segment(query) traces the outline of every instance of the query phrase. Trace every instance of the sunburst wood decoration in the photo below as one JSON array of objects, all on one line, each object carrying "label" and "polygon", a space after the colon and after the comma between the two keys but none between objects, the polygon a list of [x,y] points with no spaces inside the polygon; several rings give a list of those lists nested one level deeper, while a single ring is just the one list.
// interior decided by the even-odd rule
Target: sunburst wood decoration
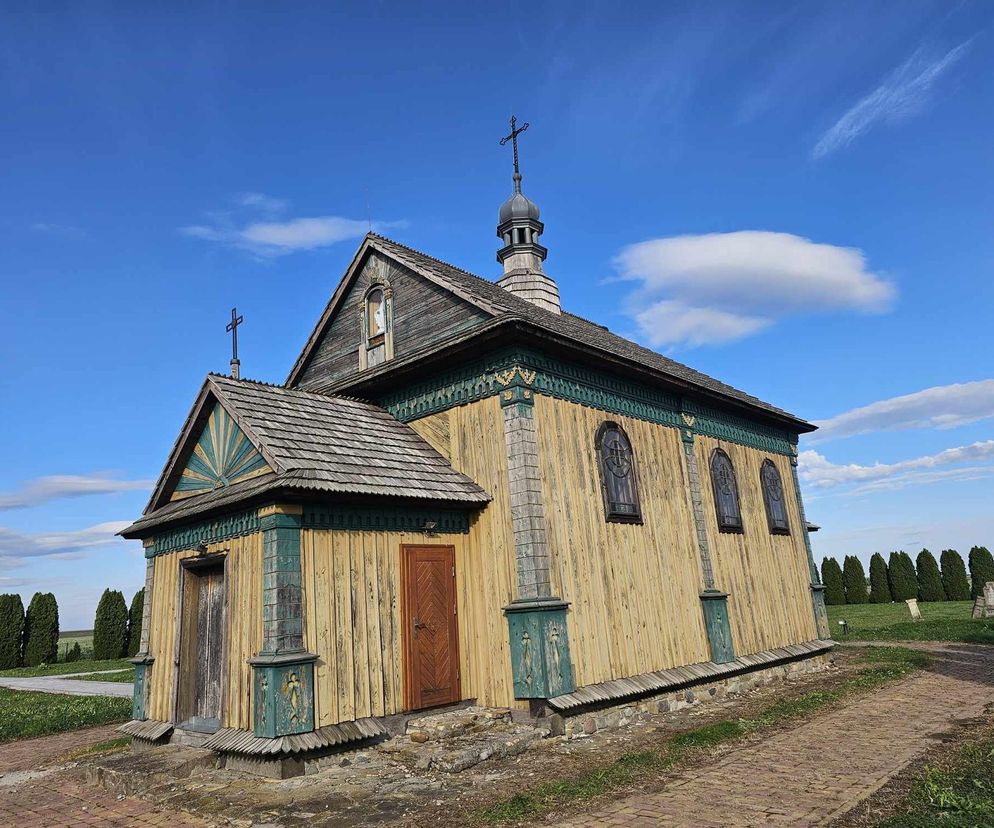
[{"label": "sunburst wood decoration", "polygon": [[267,473],[271,469],[257,449],[220,404],[216,403],[170,499],[175,500],[186,498]]}]

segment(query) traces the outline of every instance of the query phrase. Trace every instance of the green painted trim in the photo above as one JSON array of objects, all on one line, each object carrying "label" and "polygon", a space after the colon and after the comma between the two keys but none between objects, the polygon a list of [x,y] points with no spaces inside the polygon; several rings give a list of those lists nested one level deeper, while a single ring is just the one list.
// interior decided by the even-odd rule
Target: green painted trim
[{"label": "green painted trim", "polygon": [[253,534],[261,530],[261,525],[256,508],[235,514],[200,522],[190,526],[166,531],[154,537],[154,543],[145,550],[145,556],[149,558],[175,551],[194,548],[201,543],[210,543]]},{"label": "green painted trim", "polygon": [[255,736],[263,738],[276,738],[282,736],[314,731],[314,655],[302,653],[302,659],[296,662],[282,661],[278,663],[253,663],[254,695],[253,728]]},{"label": "green painted trim", "polygon": [[570,651],[566,618],[567,604],[557,599],[542,598],[534,601],[522,600],[514,602],[504,609],[508,622],[511,652],[514,695],[516,699],[547,699],[576,690]]},{"label": "green painted trim", "polygon": [[[439,375],[430,381],[410,385],[380,398],[379,403],[398,419],[407,422],[484,398],[501,395],[503,403],[506,390],[527,386],[539,393],[601,410],[680,429],[684,439],[692,439],[694,432],[776,454],[794,455],[797,436],[787,431],[760,424],[688,398],[682,398],[598,370],[553,358],[529,349],[507,349],[459,369]],[[530,381],[524,381],[520,371],[508,378],[507,373],[517,366],[528,372]],[[512,398],[507,403],[523,402]]]},{"label": "green painted trim", "polygon": [[432,531],[441,534],[463,534],[469,531],[470,515],[468,511],[454,510],[394,507],[379,509],[334,508],[323,506],[304,506],[302,528],[313,529],[404,532],[423,532],[427,523],[433,521],[436,525]]},{"label": "green painted trim", "polygon": [[711,656],[711,661],[715,663],[726,663],[736,660],[727,607],[727,594],[716,590],[707,590],[700,595]]}]

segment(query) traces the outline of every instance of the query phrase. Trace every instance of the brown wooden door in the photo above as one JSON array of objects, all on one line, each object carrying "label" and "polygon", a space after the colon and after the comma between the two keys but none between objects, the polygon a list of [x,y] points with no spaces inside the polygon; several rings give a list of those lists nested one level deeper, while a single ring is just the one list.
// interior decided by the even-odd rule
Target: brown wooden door
[{"label": "brown wooden door", "polygon": [[460,700],[455,580],[455,554],[453,546],[402,546],[402,560],[403,596],[402,617],[405,645],[405,681],[408,709],[419,709],[452,703]]}]

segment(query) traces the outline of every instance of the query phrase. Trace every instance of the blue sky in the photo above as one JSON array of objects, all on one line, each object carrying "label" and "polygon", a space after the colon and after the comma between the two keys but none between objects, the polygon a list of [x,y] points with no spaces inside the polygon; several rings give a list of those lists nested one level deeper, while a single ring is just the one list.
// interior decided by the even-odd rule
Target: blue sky
[{"label": "blue sky", "polygon": [[0,10],[0,276],[0,389],[3,408],[0,478],[0,590],[56,592],[65,628],[87,627],[105,585],[133,593],[143,580],[139,545],[112,539],[114,530],[138,515],[207,370],[226,370],[230,344],[223,328],[234,303],[246,318],[239,337],[244,376],[282,381],[371,219],[381,232],[485,276],[497,277],[495,212],[510,190],[510,149],[497,146],[511,111],[532,125],[520,142],[525,191],[543,208],[548,272],[558,279],[565,306],[826,427],[819,438],[802,442],[802,474],[817,556],[994,544],[994,337],[989,319],[994,305],[994,7],[985,2],[620,4],[526,3],[295,5],[207,4],[184,10],[104,2]]}]

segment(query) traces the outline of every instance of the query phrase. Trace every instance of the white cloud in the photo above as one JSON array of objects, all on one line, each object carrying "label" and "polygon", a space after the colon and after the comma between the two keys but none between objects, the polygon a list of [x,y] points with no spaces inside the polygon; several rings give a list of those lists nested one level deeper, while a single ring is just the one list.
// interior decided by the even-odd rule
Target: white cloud
[{"label": "white cloud", "polygon": [[890,308],[896,294],[895,286],[867,268],[866,258],[860,250],[819,243],[792,234],[764,231],[739,231],[655,239],[627,246],[614,260],[622,279],[640,282],[640,286],[628,299],[627,305],[641,332],[653,346],[718,344],[744,338],[768,327],[784,317],[835,310],[882,312]]},{"label": "white cloud", "polygon": [[[361,238],[370,228],[370,221],[330,215],[292,218],[282,217],[288,206],[287,202],[257,192],[248,192],[235,197],[233,208],[208,213],[210,223],[192,225],[180,228],[180,232],[188,236],[240,248],[262,257],[274,257],[298,251],[316,249],[351,239]],[[371,227],[379,232],[408,226],[405,221],[373,222]]]},{"label": "white cloud", "polygon": [[906,119],[922,111],[929,102],[932,88],[941,75],[965,55],[970,43],[969,39],[940,57],[929,56],[921,47],[907,60],[886,76],[878,87],[861,99],[821,136],[812,151],[812,157],[818,159],[848,145],[878,123],[891,123]]},{"label": "white cloud", "polygon": [[[994,475],[994,439],[944,450],[935,454],[889,464],[877,463],[870,465],[849,464],[841,465],[833,463],[815,450],[802,451],[798,458],[798,471],[801,481],[817,491],[855,484],[861,485],[851,493],[857,494],[884,489],[891,489],[952,479],[975,479]],[[972,464],[953,469],[940,468],[959,464]]]},{"label": "white cloud", "polygon": [[827,419],[814,422],[820,429],[808,438],[811,443],[872,432],[924,428],[948,429],[994,416],[994,378],[977,381],[932,387],[914,393],[883,400],[851,410]]},{"label": "white cloud", "polygon": [[37,506],[62,498],[132,491],[151,490],[154,480],[116,480],[104,475],[57,475],[41,477],[24,483],[19,489],[8,493],[0,493],[0,510]]},{"label": "white cloud", "polygon": [[115,534],[130,525],[130,521],[114,521],[99,524],[79,530],[43,533],[25,533],[0,526],[0,566],[18,566],[33,558],[46,557],[70,558],[79,556],[84,550],[127,543]]},{"label": "white cloud", "polygon": [[368,230],[368,222],[331,216],[312,218],[300,218],[282,222],[258,223],[252,224],[241,230],[240,237],[250,244],[290,251],[295,250],[306,250],[329,245],[340,241],[363,236]]}]

